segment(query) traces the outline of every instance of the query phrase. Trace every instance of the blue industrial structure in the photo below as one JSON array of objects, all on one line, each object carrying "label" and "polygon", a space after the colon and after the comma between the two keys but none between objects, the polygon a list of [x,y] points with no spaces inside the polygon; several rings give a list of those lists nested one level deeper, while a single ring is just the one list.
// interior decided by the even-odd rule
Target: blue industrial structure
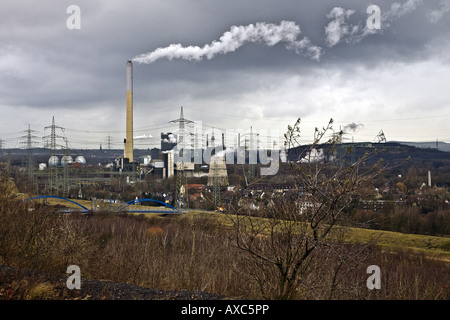
[{"label": "blue industrial structure", "polygon": [[[131,205],[143,202],[156,202],[161,204],[171,209],[172,209],[172,211],[156,210],[131,210],[128,212],[148,212],[157,213],[178,212],[176,208],[168,204],[158,200],[152,199],[137,199],[129,201],[124,204],[123,204],[117,208],[115,210],[119,212],[123,210],[125,208]],[[85,210],[80,212],[85,213],[91,213],[92,211],[84,206],[72,200],[61,197],[56,196],[40,195],[42,196],[37,196],[33,197],[23,200],[24,201],[40,199],[44,199],[51,198],[63,200],[74,204]]]}]

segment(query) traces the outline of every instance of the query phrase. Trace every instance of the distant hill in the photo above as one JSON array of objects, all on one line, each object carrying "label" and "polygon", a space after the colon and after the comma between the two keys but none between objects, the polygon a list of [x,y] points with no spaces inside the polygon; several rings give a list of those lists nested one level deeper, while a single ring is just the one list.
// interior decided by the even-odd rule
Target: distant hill
[{"label": "distant hill", "polygon": [[[392,141],[392,143],[397,143],[405,145],[412,146],[419,148],[426,149],[436,149],[436,141],[432,142],[408,142],[396,141]],[[441,151],[450,152],[450,143],[442,142],[438,142],[438,147],[437,149]]]},{"label": "distant hill", "polygon": [[[347,148],[351,146],[353,150],[352,154],[348,156],[350,161],[351,158],[357,159],[363,156],[366,151],[376,148],[383,151],[380,156],[385,160],[394,163],[404,162],[409,156],[411,159],[410,164],[422,164],[423,161],[432,162],[435,167],[450,166],[450,143],[440,142],[436,150],[436,142],[425,142],[421,143],[411,142],[396,142],[376,143],[366,142],[364,143],[343,143],[335,147],[340,148],[344,154]],[[102,150],[96,149],[82,149],[78,150],[70,150],[70,154],[74,157],[78,155],[84,156],[88,165],[106,164],[123,155],[123,149]],[[24,165],[27,159],[28,149],[2,149],[0,155],[0,162],[9,160],[14,165]],[[42,148],[32,148],[33,159],[36,163],[47,162],[51,153],[50,149]],[[299,161],[298,156],[305,148],[308,149],[308,144],[288,150],[288,157],[290,161]],[[157,154],[154,154],[154,149],[135,149],[135,158],[147,155],[157,158]],[[59,154],[63,155],[65,150],[59,150]],[[317,148],[326,147],[326,145],[322,145]]]},{"label": "distant hill", "polygon": [[[419,147],[411,144],[395,142],[375,143],[365,142],[367,143],[345,143],[336,145],[337,150],[341,150],[342,155],[348,147],[352,146],[352,153],[347,156],[349,161],[352,158],[357,159],[363,156],[365,152],[375,148],[380,151],[380,155],[387,163],[394,164],[402,163],[408,158],[411,160],[407,162],[411,165],[422,165],[426,162],[433,163],[436,168],[444,166],[450,167],[450,152],[443,150],[444,143],[439,144],[439,149],[428,147]],[[289,150],[288,154],[291,161],[299,161],[298,157],[306,150],[310,147],[308,145],[304,145]],[[318,145],[317,149],[325,148],[328,145]],[[446,144],[446,148],[450,148],[450,144]]]}]

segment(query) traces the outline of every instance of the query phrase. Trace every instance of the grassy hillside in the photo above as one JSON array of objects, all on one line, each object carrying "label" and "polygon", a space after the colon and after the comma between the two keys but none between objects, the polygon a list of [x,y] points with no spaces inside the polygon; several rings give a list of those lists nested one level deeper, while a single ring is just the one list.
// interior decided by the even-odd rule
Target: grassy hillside
[{"label": "grassy hillside", "polygon": [[444,260],[450,262],[450,237],[443,237],[420,235],[378,230],[373,230],[358,228],[352,228],[348,230],[347,239],[353,242],[367,242],[375,240],[378,245],[386,249],[407,249],[424,253],[428,256]]},{"label": "grassy hillside", "polygon": [[[364,243],[373,242],[385,249],[395,250],[396,249],[405,249],[424,253],[428,256],[438,259],[450,262],[450,237],[444,237],[410,234],[379,230],[374,230],[359,228],[346,228],[345,241],[352,242],[360,242]],[[212,218],[225,226],[231,226],[230,220],[222,213],[215,213],[203,211],[190,211],[188,215],[195,215]],[[262,218],[254,218],[258,220]]]},{"label": "grassy hillside", "polygon": [[[358,228],[348,228],[344,239],[349,242],[359,242],[366,243],[375,241],[377,245],[381,246],[384,249],[388,249],[392,250],[399,249],[406,249],[418,252],[423,252],[428,256],[450,262],[450,237],[444,237],[410,234],[396,232]],[[186,214],[212,218],[225,226],[230,226],[230,221],[226,216],[226,214],[192,210]],[[48,199],[49,205],[59,205],[77,209],[77,205],[58,199]],[[97,201],[96,203],[99,207],[96,210],[109,210],[110,204]],[[139,205],[134,205],[130,207],[134,210],[151,210],[156,208]],[[88,208],[91,208],[91,201],[85,200],[78,200],[76,201]],[[153,213],[143,214],[152,217],[159,214]],[[111,207],[114,208],[120,206],[119,203]]]}]

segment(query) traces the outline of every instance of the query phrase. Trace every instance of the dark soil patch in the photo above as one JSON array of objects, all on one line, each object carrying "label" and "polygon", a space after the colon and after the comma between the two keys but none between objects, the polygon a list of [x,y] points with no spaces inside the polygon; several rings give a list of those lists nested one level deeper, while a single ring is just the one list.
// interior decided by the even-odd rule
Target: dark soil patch
[{"label": "dark soil patch", "polygon": [[204,292],[199,292],[183,290],[175,291],[161,290],[128,284],[84,278],[81,279],[81,289],[67,289],[67,283],[68,275],[60,275],[34,270],[19,269],[11,266],[0,266],[0,299],[23,300],[133,300],[221,300],[227,298],[220,295]]}]

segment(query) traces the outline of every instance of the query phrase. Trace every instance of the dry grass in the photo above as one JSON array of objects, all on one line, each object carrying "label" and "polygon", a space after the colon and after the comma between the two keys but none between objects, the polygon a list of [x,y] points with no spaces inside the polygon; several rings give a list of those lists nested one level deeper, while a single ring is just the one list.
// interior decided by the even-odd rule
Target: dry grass
[{"label": "dry grass", "polygon": [[30,288],[28,296],[30,300],[42,300],[53,299],[56,295],[54,285],[46,282],[41,283],[37,284],[36,285]]},{"label": "dry grass", "polygon": [[[63,215],[57,214],[49,207],[27,204],[19,204],[10,197],[0,198],[0,260],[2,264],[65,275],[67,266],[73,264],[80,266],[83,277],[107,280],[169,290],[190,290],[211,292],[227,296],[255,299],[263,298],[257,285],[251,278],[257,273],[250,265],[246,256],[230,241],[229,228],[226,215],[201,212],[175,216],[114,215],[100,212],[92,216],[77,214]],[[428,258],[428,252],[448,252],[448,238],[411,236],[385,232],[383,252],[378,246],[370,248],[369,257],[363,264],[346,275],[339,284],[331,298],[337,299],[450,299],[449,287],[449,263]],[[325,299],[329,298],[328,284],[332,276],[331,270],[339,264],[334,255],[318,256],[312,262],[311,267],[316,271],[306,278],[298,289],[298,299]],[[27,282],[17,278],[13,281],[0,274],[0,299],[8,299],[12,290],[20,299],[51,299],[56,288],[45,282]],[[371,291],[366,288],[366,267],[370,264],[379,265],[382,271],[382,290]],[[352,240],[364,240],[379,235],[368,230],[354,230],[349,234]],[[406,247],[421,249],[420,253],[392,248]],[[267,286],[271,285],[269,276]],[[349,246],[338,249],[346,250]],[[268,239],[261,238],[262,243]]]},{"label": "dry grass", "polygon": [[394,250],[398,249],[403,250],[410,250],[418,253],[422,253],[431,258],[439,259],[450,262],[450,237],[443,237],[409,234],[389,231],[373,230],[357,228],[349,228],[346,237],[347,241],[356,242],[368,242],[376,239],[378,245],[387,250]]},{"label": "dry grass", "polygon": [[[371,243],[375,242],[384,249],[395,250],[408,250],[419,253],[424,253],[428,258],[438,259],[450,262],[450,236],[444,237],[403,233],[390,231],[365,229],[363,228],[341,228],[343,236],[342,240],[351,243]],[[213,213],[201,211],[193,211],[188,214],[215,220],[218,223],[226,227],[232,227],[231,219],[226,214],[218,213]],[[253,217],[254,220],[260,220],[263,224],[268,218]],[[336,233],[339,234],[339,227],[336,227]]]}]

